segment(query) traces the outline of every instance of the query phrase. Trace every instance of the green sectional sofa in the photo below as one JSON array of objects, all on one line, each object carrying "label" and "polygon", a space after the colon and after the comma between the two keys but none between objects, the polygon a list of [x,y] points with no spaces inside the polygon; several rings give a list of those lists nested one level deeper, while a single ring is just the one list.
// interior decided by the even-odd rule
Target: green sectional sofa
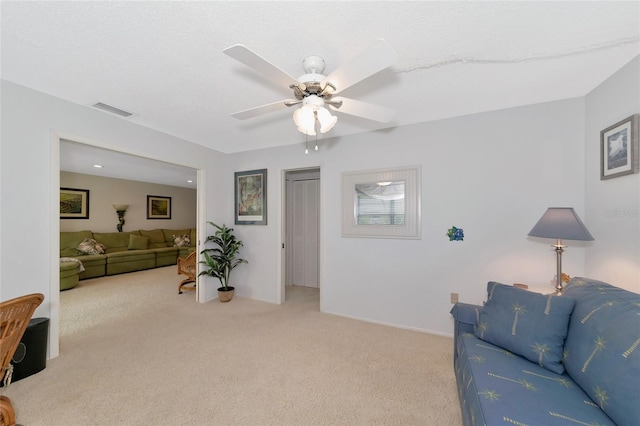
[{"label": "green sectional sofa", "polygon": [[61,260],[60,265],[60,290],[65,290],[73,288],[78,285],[79,281],[79,264],[76,262],[64,260]]},{"label": "green sectional sofa", "polygon": [[[185,258],[195,250],[196,232],[195,228],[177,230],[165,229],[143,230],[128,232],[101,233],[89,231],[60,232],[60,274],[61,290],[72,288],[78,284],[78,280],[138,271],[164,266],[175,265],[178,257]],[[174,236],[190,235],[191,246],[174,247]],[[79,260],[82,264],[72,261],[75,259]],[[89,244],[89,251],[85,244]]]}]

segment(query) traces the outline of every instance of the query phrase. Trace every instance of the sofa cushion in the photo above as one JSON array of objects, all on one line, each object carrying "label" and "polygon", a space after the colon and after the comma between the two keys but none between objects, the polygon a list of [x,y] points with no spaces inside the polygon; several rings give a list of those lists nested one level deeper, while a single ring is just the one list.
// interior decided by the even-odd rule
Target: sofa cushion
[{"label": "sofa cushion", "polygon": [[91,231],[76,231],[74,232],[60,232],[60,257],[72,257],[81,256],[86,254],[76,248],[85,238],[93,238],[93,235]]},{"label": "sofa cushion", "polygon": [[575,299],[576,305],[569,326],[569,331],[565,347],[565,367],[568,373],[615,422],[620,425],[638,424],[640,417],[640,379],[640,295],[599,281],[583,278],[573,278],[566,286],[564,297]]},{"label": "sofa cushion", "polygon": [[125,250],[107,254],[106,275],[112,275],[148,269],[156,268],[156,254],[154,250]]},{"label": "sofa cushion", "polygon": [[141,236],[149,237],[149,248],[158,248],[167,247],[167,243],[165,242],[164,235],[162,229],[156,229],[152,230],[140,230],[139,232]]},{"label": "sofa cushion", "polygon": [[488,299],[480,314],[478,325],[474,333],[479,338],[509,350],[553,372],[560,374],[565,370],[562,364],[564,342],[568,328],[568,324],[574,305],[573,299],[554,295],[545,295],[514,287],[489,281],[487,288],[488,292]]},{"label": "sofa cushion", "polygon": [[130,237],[129,241],[128,250],[146,250],[148,247],[149,242],[149,238],[148,237],[131,234]]},{"label": "sofa cushion", "polygon": [[459,398],[463,408],[462,412],[465,425],[542,425],[547,426],[614,425],[613,421],[591,401],[589,397],[567,374],[556,374],[506,350],[479,339],[469,333],[463,334],[457,338],[458,355],[456,358],[455,371],[457,378]]},{"label": "sofa cushion", "polygon": [[94,233],[94,238],[98,241],[104,244],[107,248],[106,253],[110,253],[125,250],[129,249],[128,248],[131,233],[127,232],[113,232],[111,233]]},{"label": "sofa cushion", "polygon": [[77,257],[86,255],[86,253],[82,251],[77,248],[65,248],[60,251],[60,256],[63,257],[70,257],[75,258]]},{"label": "sofa cushion", "polygon": [[92,238],[86,238],[78,245],[77,249],[84,254],[90,255],[105,254],[106,246]]}]

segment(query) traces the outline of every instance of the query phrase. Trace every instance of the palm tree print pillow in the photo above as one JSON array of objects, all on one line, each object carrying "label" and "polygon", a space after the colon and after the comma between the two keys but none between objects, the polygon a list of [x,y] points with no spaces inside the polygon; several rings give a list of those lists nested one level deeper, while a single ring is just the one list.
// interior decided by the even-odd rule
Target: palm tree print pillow
[{"label": "palm tree print pillow", "polygon": [[493,282],[487,284],[488,300],[480,312],[478,324],[474,333],[479,338],[508,350],[529,360],[553,372],[561,374],[565,371],[562,363],[564,343],[567,333],[569,320],[575,304],[573,299],[561,296],[539,294],[515,287]]}]

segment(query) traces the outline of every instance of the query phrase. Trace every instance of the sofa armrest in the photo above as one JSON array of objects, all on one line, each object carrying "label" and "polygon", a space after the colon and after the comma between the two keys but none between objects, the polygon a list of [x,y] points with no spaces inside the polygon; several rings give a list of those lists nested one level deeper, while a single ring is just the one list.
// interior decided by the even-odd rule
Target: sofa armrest
[{"label": "sofa armrest", "polygon": [[[456,303],[452,308],[450,312],[452,315],[456,324],[461,324],[466,330],[461,330],[462,332],[470,330],[472,332],[478,320],[480,311],[482,308],[482,306],[464,303]],[[458,334],[456,331],[456,335]]]},{"label": "sofa armrest", "polygon": [[482,306],[463,303],[458,302],[453,306],[450,312],[454,319],[454,363],[458,353],[458,349],[457,345],[459,336],[464,333],[472,333],[475,331],[475,327],[478,321],[480,312]]}]

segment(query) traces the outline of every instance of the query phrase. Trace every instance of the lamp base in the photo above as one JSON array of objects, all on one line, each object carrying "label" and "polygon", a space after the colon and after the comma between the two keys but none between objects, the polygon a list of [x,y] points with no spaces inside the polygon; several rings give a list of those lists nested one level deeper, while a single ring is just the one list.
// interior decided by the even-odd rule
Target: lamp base
[{"label": "lamp base", "polygon": [[127,210],[117,210],[117,214],[119,221],[119,222],[116,227],[117,227],[118,232],[123,232],[123,227],[125,223],[125,219],[124,218],[126,211]]},{"label": "lamp base", "polygon": [[562,240],[558,239],[556,244],[551,246],[555,248],[557,259],[557,264],[556,287],[556,295],[562,295],[563,290],[562,273],[562,254],[567,246],[562,244]]}]

